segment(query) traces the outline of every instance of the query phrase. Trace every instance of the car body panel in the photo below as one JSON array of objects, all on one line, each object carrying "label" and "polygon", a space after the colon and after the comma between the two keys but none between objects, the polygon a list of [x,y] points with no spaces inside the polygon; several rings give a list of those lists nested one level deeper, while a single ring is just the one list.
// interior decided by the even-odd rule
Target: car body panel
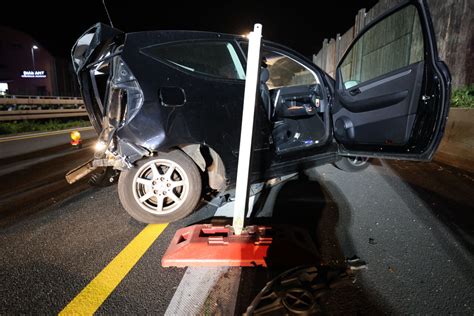
[{"label": "car body panel", "polygon": [[[316,83],[268,88],[267,79],[261,79],[255,118],[252,161],[251,182],[287,174],[337,160],[341,155],[372,156],[391,158],[426,160],[431,158],[442,136],[449,106],[450,77],[447,67],[439,60],[429,14],[424,0],[409,0],[373,22],[355,38],[355,43],[376,24],[407,6],[413,5],[420,14],[425,51],[425,59],[347,88],[342,85],[340,63],[335,81],[327,74],[298,53],[284,46],[267,41],[262,42],[262,54],[280,54],[290,63],[298,64],[315,75]],[[233,186],[236,176],[245,79],[234,76],[224,77],[202,72],[159,55],[164,48],[184,44],[192,48],[206,43],[225,44],[235,64],[245,69],[246,53],[246,39],[242,36],[219,33],[186,31],[154,31],[125,33],[102,24],[97,24],[86,32],[73,47],[72,56],[89,116],[109,154],[123,161],[116,168],[131,168],[135,162],[145,156],[191,145],[208,148],[222,160],[229,186]],[[203,171],[204,154],[193,152],[192,156]],[[106,150],[96,153],[96,160],[107,164]],[[351,124],[357,128],[351,137],[347,131]],[[265,72],[264,68],[275,65],[262,64],[261,74]],[[418,100],[430,94],[429,100]],[[289,109],[300,111],[290,115]]]},{"label": "car body panel", "polygon": [[[447,67],[439,58],[432,23],[425,0],[411,0],[402,3],[384,14],[369,24],[360,32],[341,59],[337,68],[335,98],[333,109],[334,134],[340,145],[340,153],[344,155],[419,160],[431,160],[443,134],[449,108],[451,78]],[[395,69],[346,88],[343,83],[343,69],[347,74],[349,64],[352,72],[349,76],[356,77],[353,70],[362,72],[363,66],[354,63],[362,63],[365,58],[377,63],[375,58],[370,59],[370,54],[376,54],[370,47],[376,40],[382,42],[391,36],[392,29],[404,28],[401,22],[411,22],[411,30],[385,45],[401,48],[406,47],[409,60]],[[404,46],[400,44],[395,45],[396,41],[401,41],[406,37],[410,42]],[[364,42],[364,38],[373,38],[371,43]],[[411,17],[411,21],[402,21],[407,17]],[[358,58],[350,54],[361,54]],[[394,59],[398,57],[386,53]],[[365,54],[364,48],[370,52]],[[387,63],[393,62],[387,59]]]},{"label": "car body panel", "polygon": [[[101,135],[98,140],[108,144],[111,140],[105,134],[105,126],[115,120],[115,125],[107,135],[113,135],[119,140],[118,144],[132,144],[149,152],[165,151],[190,144],[199,144],[207,146],[217,153],[224,163],[227,177],[231,186],[236,176],[244,86],[245,80],[224,79],[193,73],[172,64],[150,56],[149,49],[166,43],[189,42],[221,41],[232,44],[241,62],[245,66],[245,56],[239,44],[244,39],[240,36],[205,32],[181,31],[152,31],[129,33],[119,37],[120,41],[116,44],[120,59],[133,74],[143,94],[143,103],[138,112],[131,120],[121,124],[118,118],[112,118],[108,115],[106,94],[97,97],[98,92],[94,87],[91,71],[101,60],[94,60],[92,56],[99,56],[93,51],[104,49],[97,44],[87,52],[84,64],[76,68],[91,119]],[[266,119],[267,113],[259,104],[256,108],[256,131],[253,142],[252,180],[278,176],[327,162],[335,159],[336,147],[327,142],[327,146],[323,148],[308,148],[305,156],[289,155],[276,155],[271,149],[271,123]],[[167,106],[160,98],[163,87],[176,91],[182,91],[184,103],[177,106]],[[108,26],[96,25],[96,32],[113,35],[116,39],[116,33],[110,31]],[[277,50],[283,50],[281,46],[269,42],[265,43]],[[294,58],[301,58],[292,52],[288,52]],[[114,81],[109,77],[107,85]],[[106,35],[93,35],[99,38]],[[317,159],[320,153],[322,159]]]}]

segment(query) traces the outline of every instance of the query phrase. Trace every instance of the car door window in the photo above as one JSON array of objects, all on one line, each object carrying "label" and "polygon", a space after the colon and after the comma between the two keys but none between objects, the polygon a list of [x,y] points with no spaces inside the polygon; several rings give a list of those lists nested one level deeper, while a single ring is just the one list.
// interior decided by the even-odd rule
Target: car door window
[{"label": "car door window", "polygon": [[153,58],[163,61],[186,71],[226,79],[234,79],[245,80],[245,72],[234,47],[230,42],[220,41],[213,42],[201,41],[191,41],[189,42],[179,42],[162,44],[147,48],[143,50],[145,54]]},{"label": "car door window", "polygon": [[340,65],[342,80],[346,89],[390,72],[418,62],[423,60],[424,49],[423,42],[423,36],[420,21],[415,6],[410,5],[388,17],[375,25],[358,39],[356,43],[349,51]]},{"label": "car door window", "polygon": [[263,49],[262,52],[262,58],[269,72],[269,79],[266,83],[269,89],[273,89],[282,87],[304,85],[310,85],[318,83],[318,79],[314,72],[292,58],[279,52]]}]

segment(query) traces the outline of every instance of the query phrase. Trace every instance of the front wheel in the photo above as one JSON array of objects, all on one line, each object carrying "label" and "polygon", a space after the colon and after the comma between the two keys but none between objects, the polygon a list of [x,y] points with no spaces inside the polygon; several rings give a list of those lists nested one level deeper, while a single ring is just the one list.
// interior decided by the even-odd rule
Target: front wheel
[{"label": "front wheel", "polygon": [[369,158],[356,156],[357,157],[343,157],[339,160],[334,163],[334,164],[337,168],[347,172],[357,172],[366,169],[369,165]]},{"label": "front wheel", "polygon": [[200,173],[195,164],[186,154],[178,150],[165,153],[160,153],[156,156],[144,159],[138,162],[136,167],[121,173],[118,184],[118,191],[120,200],[123,206],[128,213],[137,220],[146,223],[162,223],[171,222],[183,218],[192,212],[197,205],[200,199],[202,186]]}]

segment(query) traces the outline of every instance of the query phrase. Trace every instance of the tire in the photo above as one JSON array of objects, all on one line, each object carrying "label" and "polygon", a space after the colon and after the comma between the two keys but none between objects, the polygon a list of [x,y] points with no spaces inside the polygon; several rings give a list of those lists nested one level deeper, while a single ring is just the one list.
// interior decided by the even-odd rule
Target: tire
[{"label": "tire", "polygon": [[[158,153],[158,155],[148,158],[139,161],[135,167],[129,170],[121,172],[118,183],[118,191],[120,200],[124,208],[132,217],[141,222],[148,223],[166,223],[178,220],[183,218],[190,214],[195,208],[200,200],[201,196],[202,184],[200,172],[194,162],[184,152],[177,150],[173,150],[175,151]],[[170,175],[169,171],[172,166],[173,168]]]},{"label": "tire", "polygon": [[342,157],[342,158],[334,163],[335,166],[339,169],[348,172],[357,172],[361,171],[365,169],[369,166],[369,158],[365,157]]}]

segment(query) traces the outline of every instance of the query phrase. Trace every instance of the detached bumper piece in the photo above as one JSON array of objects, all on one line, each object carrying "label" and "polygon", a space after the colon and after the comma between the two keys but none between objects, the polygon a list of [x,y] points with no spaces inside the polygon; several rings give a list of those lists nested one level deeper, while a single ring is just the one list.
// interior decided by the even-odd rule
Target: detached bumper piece
[{"label": "detached bumper piece", "polygon": [[307,231],[299,228],[256,226],[248,226],[243,230],[241,235],[234,235],[232,226],[213,226],[209,224],[202,224],[178,229],[162,259],[162,267],[212,266],[240,266],[244,267],[293,266],[297,264],[309,264],[317,262],[319,258],[316,248]]},{"label": "detached bumper piece", "polygon": [[93,166],[93,161],[92,159],[87,162],[73,169],[67,173],[65,177],[67,182],[71,184],[79,180],[89,174],[97,168],[96,166]]}]

